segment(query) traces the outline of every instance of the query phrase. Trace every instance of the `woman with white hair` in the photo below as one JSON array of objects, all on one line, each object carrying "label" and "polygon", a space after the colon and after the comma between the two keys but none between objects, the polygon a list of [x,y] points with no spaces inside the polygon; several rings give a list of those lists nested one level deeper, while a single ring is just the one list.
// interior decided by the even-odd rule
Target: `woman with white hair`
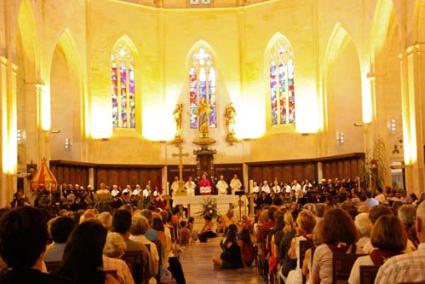
[{"label": "woman with white hair", "polygon": [[97,218],[104,227],[106,229],[109,231],[111,231],[112,227],[112,217],[111,213],[105,211],[101,213],[97,216]]},{"label": "woman with white hair", "polygon": [[119,279],[120,283],[125,284],[134,284],[134,280],[127,264],[121,258],[124,254],[127,248],[125,241],[119,233],[112,232],[108,232],[106,240],[103,251],[103,270],[115,270]]},{"label": "woman with white hair", "polygon": [[359,233],[359,239],[356,244],[357,250],[357,251],[362,252],[365,245],[366,244],[370,242],[370,234],[373,226],[370,220],[369,215],[368,213],[359,213],[355,218],[354,223]]}]

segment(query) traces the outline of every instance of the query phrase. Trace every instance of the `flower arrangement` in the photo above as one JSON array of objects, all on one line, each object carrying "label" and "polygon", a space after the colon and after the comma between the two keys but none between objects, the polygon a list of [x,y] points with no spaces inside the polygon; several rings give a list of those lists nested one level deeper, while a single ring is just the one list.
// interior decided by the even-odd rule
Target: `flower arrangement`
[{"label": "flower arrangement", "polygon": [[202,209],[199,213],[198,211],[199,216],[204,217],[208,215],[209,216],[213,218],[215,218],[218,216],[217,203],[215,199],[213,198],[204,198],[203,201],[202,205]]}]

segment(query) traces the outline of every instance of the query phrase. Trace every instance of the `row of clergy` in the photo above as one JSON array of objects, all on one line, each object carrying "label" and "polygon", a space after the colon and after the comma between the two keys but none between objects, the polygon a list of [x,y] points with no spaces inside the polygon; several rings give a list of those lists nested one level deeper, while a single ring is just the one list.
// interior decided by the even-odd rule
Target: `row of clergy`
[{"label": "row of clergy", "polygon": [[[203,174],[199,180],[198,185],[191,176],[184,184],[184,188],[188,196],[189,195],[195,195],[195,190],[199,185],[199,190],[201,194],[212,194],[212,182],[208,179],[206,174]],[[215,186],[218,190],[218,194],[228,194],[229,184],[225,180],[223,175],[221,175]],[[242,184],[236,173],[230,182],[230,188],[233,195],[235,192],[240,191],[242,187]],[[173,182],[170,188],[172,192],[179,192],[179,181],[178,177],[175,177]]]}]

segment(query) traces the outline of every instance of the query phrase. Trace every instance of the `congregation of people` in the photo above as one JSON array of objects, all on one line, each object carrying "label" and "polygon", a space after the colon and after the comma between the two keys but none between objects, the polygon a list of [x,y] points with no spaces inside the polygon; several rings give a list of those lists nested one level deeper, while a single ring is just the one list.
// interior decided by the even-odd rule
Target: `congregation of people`
[{"label": "congregation of people", "polygon": [[[336,283],[338,279],[351,283],[397,283],[425,281],[422,271],[425,267],[425,207],[424,196],[418,197],[394,186],[383,189],[378,188],[373,192],[365,189],[356,180],[346,179],[316,181],[306,181],[286,183],[276,181],[253,182],[252,192],[255,211],[236,217],[234,205],[225,214],[215,217],[208,214],[203,215],[204,224],[198,231],[194,227],[195,218],[184,215],[182,206],[172,207],[172,201],[166,202],[166,194],[149,183],[143,188],[138,185],[125,187],[100,185],[98,190],[63,184],[56,193],[41,191],[32,202],[21,192],[17,192],[10,208],[0,210],[0,253],[1,283],[185,283],[185,276],[179,260],[180,253],[195,242],[204,243],[219,236],[220,254],[212,257],[212,266],[216,269],[257,269],[264,280],[273,283]],[[374,281],[362,282],[361,272],[365,267],[372,268]],[[345,273],[337,273],[334,262],[341,258],[345,268]],[[231,194],[235,192],[228,186],[220,194]],[[223,184],[225,180],[221,177],[217,180]]]}]

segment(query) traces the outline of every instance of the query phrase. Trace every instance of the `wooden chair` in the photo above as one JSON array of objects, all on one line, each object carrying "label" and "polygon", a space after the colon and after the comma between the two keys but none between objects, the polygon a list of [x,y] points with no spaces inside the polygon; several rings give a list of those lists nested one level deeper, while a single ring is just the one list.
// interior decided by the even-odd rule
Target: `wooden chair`
[{"label": "wooden chair", "polygon": [[[152,242],[155,244],[155,245],[157,249],[159,257],[159,263],[158,261],[159,269],[162,265],[162,246],[160,241],[158,240],[156,240]],[[158,274],[156,278],[157,278],[159,284],[159,280],[160,274],[158,271]]]},{"label": "wooden chair", "polygon": [[304,259],[305,257],[306,251],[314,246],[314,244],[312,240],[301,240],[299,243],[300,262],[300,268],[304,267],[303,266]]},{"label": "wooden chair", "polygon": [[347,283],[351,270],[357,258],[364,255],[351,254],[341,253],[333,253],[333,284],[342,283]]},{"label": "wooden chair", "polygon": [[55,261],[53,262],[45,262],[47,270],[50,273],[52,273],[58,270],[58,269],[62,263],[61,261]]},{"label": "wooden chair", "polygon": [[145,279],[145,271],[143,271],[143,256],[141,251],[127,251],[122,258],[127,264],[131,272],[134,279],[135,283],[144,283]]},{"label": "wooden chair", "polygon": [[377,273],[380,267],[378,266],[360,266],[360,284],[369,284],[369,283],[373,284],[375,280]]}]

